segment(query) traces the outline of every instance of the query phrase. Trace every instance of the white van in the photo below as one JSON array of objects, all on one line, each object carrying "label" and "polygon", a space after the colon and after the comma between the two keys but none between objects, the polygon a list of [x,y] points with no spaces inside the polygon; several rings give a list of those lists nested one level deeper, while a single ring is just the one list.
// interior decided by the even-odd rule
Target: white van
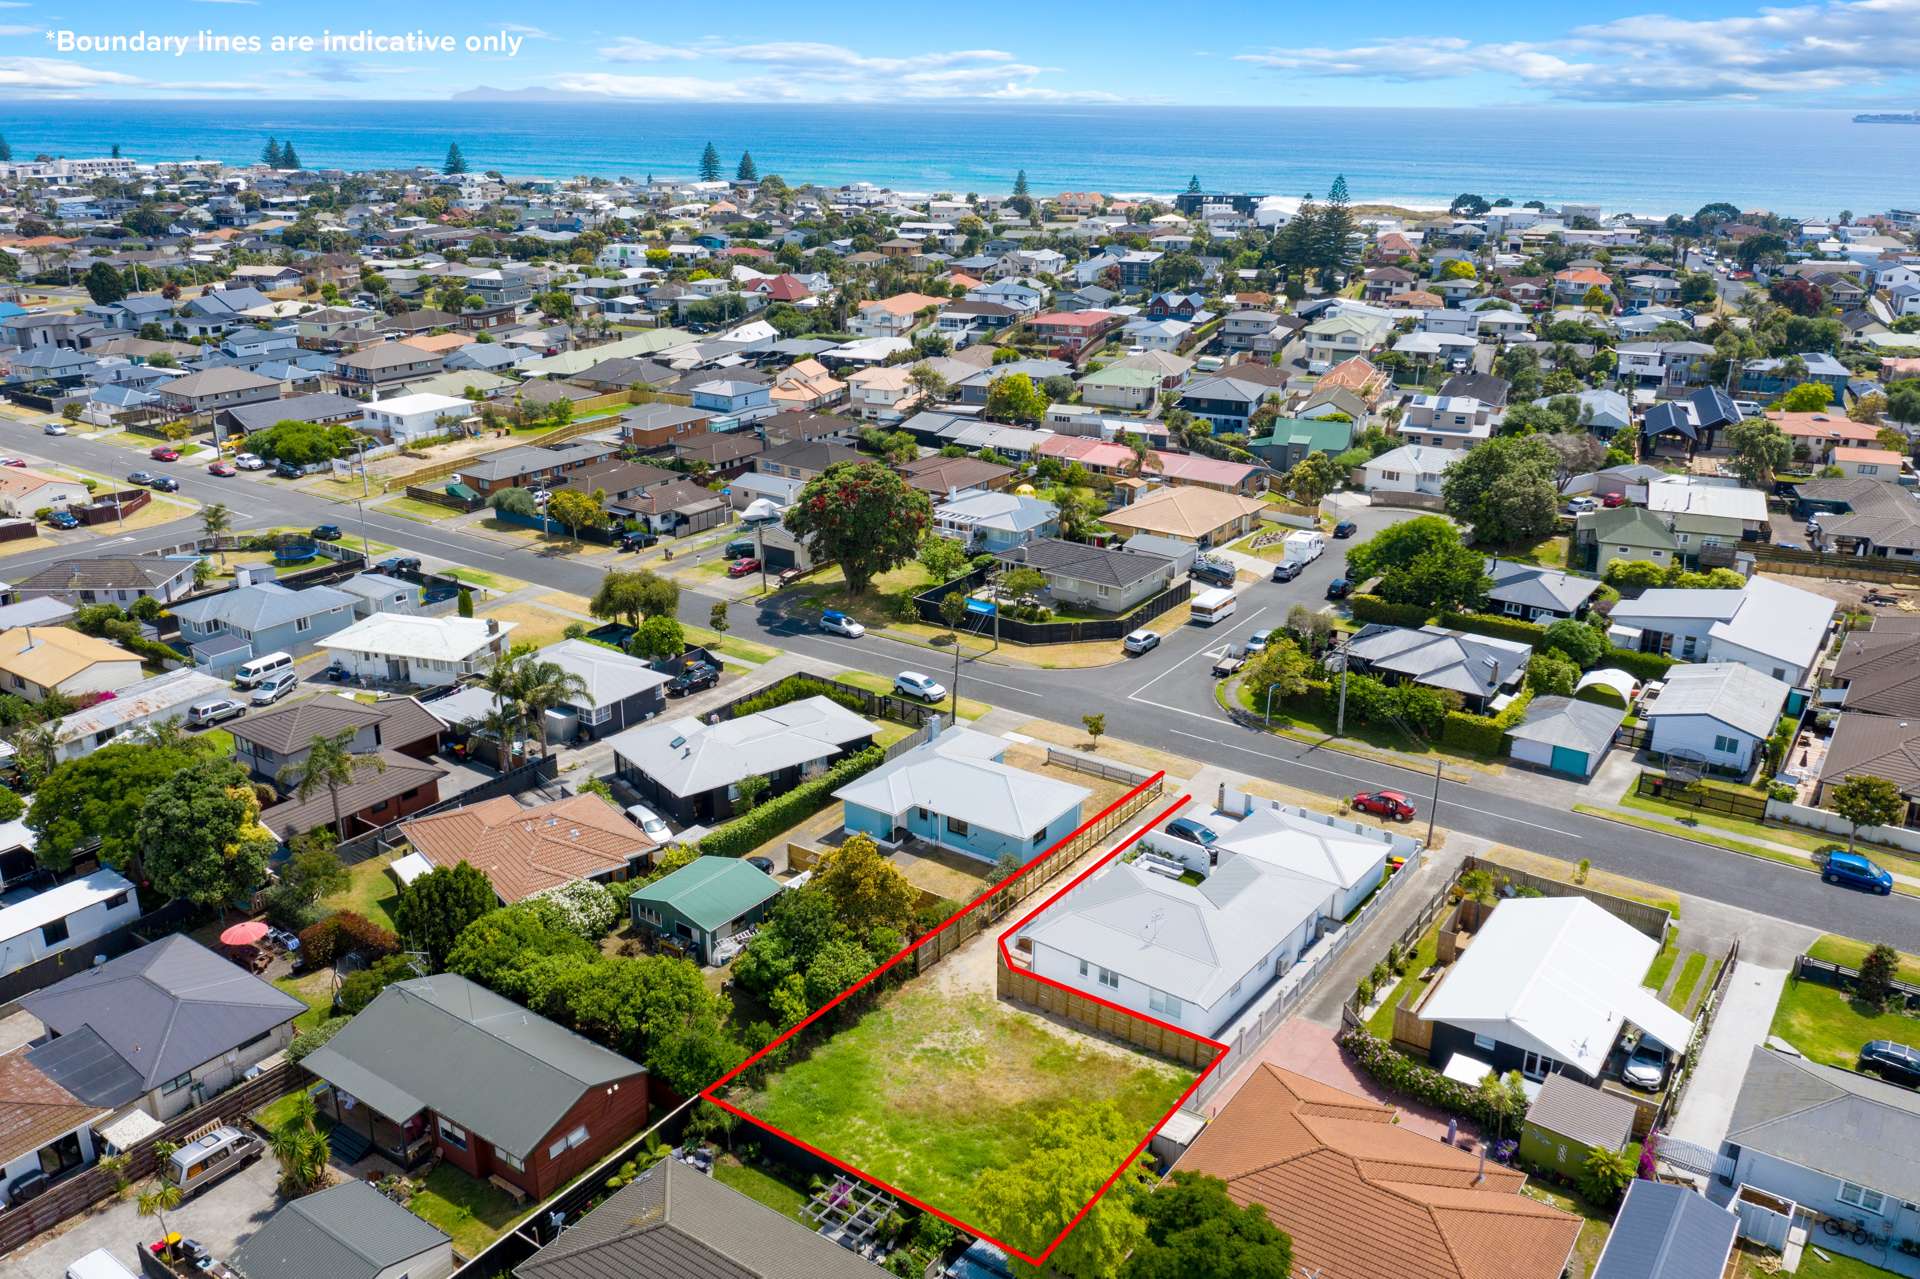
[{"label": "white van", "polygon": [[1316,560],[1324,552],[1326,541],[1325,535],[1316,530],[1297,530],[1286,535],[1283,541],[1284,561],[1304,566]]},{"label": "white van", "polygon": [[1190,603],[1190,621],[1203,625],[1211,625],[1234,614],[1237,606],[1237,597],[1233,591],[1222,588],[1214,588],[1193,597]]},{"label": "white van", "polygon": [[65,1269],[65,1279],[136,1279],[135,1275],[105,1248],[99,1248],[77,1259]]},{"label": "white van", "polygon": [[292,669],[293,661],[291,655],[283,651],[278,651],[252,659],[241,665],[236,673],[234,682],[236,687],[243,690],[254,688],[269,676],[277,672]]}]

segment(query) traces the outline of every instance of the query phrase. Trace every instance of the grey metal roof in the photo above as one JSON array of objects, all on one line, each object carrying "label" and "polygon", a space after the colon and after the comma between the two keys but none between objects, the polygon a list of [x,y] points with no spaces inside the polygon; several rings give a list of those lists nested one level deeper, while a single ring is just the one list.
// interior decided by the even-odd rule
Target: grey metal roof
[{"label": "grey metal roof", "polygon": [[90,1028],[138,1072],[146,1090],[202,1065],[288,1021],[307,1006],[190,939],[177,933],[22,998],[21,1005],[60,1036]]},{"label": "grey metal roof", "polygon": [[1372,623],[1357,633],[1346,649],[1354,658],[1373,668],[1401,674],[1427,685],[1481,697],[1492,696],[1526,666],[1533,649],[1516,641],[1452,631],[1435,626],[1412,629]]},{"label": "grey metal roof", "polygon": [[1738,1217],[1684,1186],[1638,1180],[1632,1182],[1591,1279],[1720,1279],[1737,1233]]},{"label": "grey metal roof", "polygon": [[1653,720],[1683,716],[1705,716],[1761,740],[1772,734],[1790,689],[1786,684],[1749,667],[1729,662],[1677,666],[1668,676],[1661,694],[1643,709],[1643,717]]},{"label": "grey metal roof", "polygon": [[304,1063],[311,1071],[398,1122],[429,1108],[520,1159],[528,1158],[587,1090],[640,1075],[644,1068],[462,977],[445,973],[393,984]]},{"label": "grey metal roof", "polygon": [[883,1271],[786,1217],[678,1161],[668,1158],[633,1180],[513,1271],[517,1279],[877,1279]]},{"label": "grey metal roof", "polygon": [[693,796],[756,774],[770,774],[812,761],[829,759],[850,744],[873,736],[874,725],[828,698],[816,696],[712,725],[684,716],[631,728],[608,740],[617,758],[623,759],[677,796]]},{"label": "grey metal roof", "polygon": [[372,1279],[384,1270],[450,1243],[449,1236],[357,1178],[285,1204],[236,1249],[231,1262],[248,1279]]},{"label": "grey metal roof", "polygon": [[1501,603],[1510,603],[1529,608],[1543,608],[1571,614],[1585,604],[1602,584],[1596,579],[1571,575],[1563,570],[1496,559],[1487,560],[1486,571],[1493,583],[1487,597]]},{"label": "grey metal roof", "polygon": [[606,707],[669,682],[669,677],[654,670],[641,660],[582,639],[560,641],[537,652],[537,660],[556,664],[566,671],[580,676],[593,706]]},{"label": "grey metal roof", "polygon": [[1872,1078],[1755,1046],[1729,1125],[1726,1141],[1908,1201],[1920,1201],[1920,1164],[1912,1155],[1920,1146],[1920,1093]]},{"label": "grey metal roof", "polygon": [[1626,714],[1623,709],[1561,696],[1536,697],[1529,705],[1523,721],[1508,730],[1510,737],[1580,751],[1595,759],[1609,747],[1616,731]]},{"label": "grey metal roof", "polygon": [[262,582],[177,605],[172,609],[176,616],[197,623],[213,622],[256,632],[290,624],[299,619],[339,610],[351,611],[356,598],[332,587],[316,585],[295,591],[273,582]]},{"label": "grey metal roof", "polygon": [[1609,1150],[1620,1150],[1631,1137],[1637,1108],[1633,1102],[1623,1097],[1608,1093],[1563,1074],[1553,1074],[1544,1081],[1526,1116],[1526,1122],[1591,1147]]},{"label": "grey metal roof", "polygon": [[365,406],[360,402],[334,393],[315,393],[231,408],[224,411],[228,417],[247,432],[264,429],[284,420],[311,422],[361,416]]},{"label": "grey metal roof", "polygon": [[1054,538],[1038,538],[1001,554],[1002,562],[1027,566],[1042,572],[1094,583],[1127,586],[1146,577],[1165,574],[1172,560],[1171,556],[1134,548],[1131,540],[1125,549],[1096,547]]}]

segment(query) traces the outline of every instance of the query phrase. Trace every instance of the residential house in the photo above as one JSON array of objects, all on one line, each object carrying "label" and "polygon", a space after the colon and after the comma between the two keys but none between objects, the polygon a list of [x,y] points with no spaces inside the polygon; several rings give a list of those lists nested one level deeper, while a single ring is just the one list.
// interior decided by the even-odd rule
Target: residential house
[{"label": "residential house", "polygon": [[1737,777],[1747,775],[1759,760],[1767,740],[1774,734],[1791,690],[1788,684],[1736,661],[1675,666],[1657,697],[1642,704],[1640,715],[1649,724],[1649,748],[1655,755],[1679,757]]},{"label": "residential house", "polygon": [[1613,561],[1643,560],[1663,566],[1682,561],[1681,546],[1665,520],[1642,507],[1624,505],[1582,513],[1576,517],[1574,543],[1575,557],[1584,563],[1590,560],[1591,570],[1602,575]]},{"label": "residential house", "polygon": [[651,450],[670,446],[681,439],[705,435],[709,431],[712,413],[663,401],[638,405],[622,413],[617,427],[623,440],[641,449]]},{"label": "residential house", "polygon": [[629,895],[630,919],[635,930],[653,938],[667,940],[706,966],[723,963],[745,943],[734,940],[737,933],[762,919],[782,890],[777,881],[742,858],[703,855]]},{"label": "residential house", "polygon": [[413,613],[418,611],[422,590],[412,583],[380,573],[364,572],[336,584],[337,589],[354,597],[354,616],[364,618],[378,612]]},{"label": "residential house", "polygon": [[48,957],[83,945],[141,918],[141,908],[134,885],[110,868],[103,868],[0,907],[0,977]]},{"label": "residential house", "polygon": [[1356,423],[1329,418],[1275,418],[1270,424],[1268,433],[1248,440],[1247,448],[1275,471],[1288,471],[1311,453],[1324,453],[1334,458],[1352,446]]},{"label": "residential house", "polygon": [[1156,476],[1167,483],[1206,488],[1252,498],[1264,492],[1267,470],[1260,465],[1223,460],[1196,453],[1172,453],[1155,450],[1143,468],[1143,475]]},{"label": "residential house", "polygon": [[1162,377],[1155,370],[1116,363],[1082,376],[1076,382],[1084,404],[1133,412],[1144,412],[1152,409],[1162,388]]},{"label": "residential house", "polygon": [[675,459],[693,466],[705,466],[707,475],[726,479],[751,469],[753,457],[766,449],[765,443],[757,434],[743,431],[702,435],[672,441],[672,449]]},{"label": "residential house", "polygon": [[62,627],[20,627],[0,633],[0,690],[36,703],[55,693],[78,699],[113,693],[134,684],[144,678],[140,657],[110,642]]},{"label": "residential house", "polygon": [[352,781],[335,788],[324,789],[305,799],[292,795],[260,812],[260,823],[284,844],[290,844],[296,837],[318,829],[333,828],[341,840],[390,827],[403,818],[440,802],[439,784],[451,771],[433,763],[386,748],[353,757]]},{"label": "residential house", "polygon": [[1624,1151],[1632,1138],[1638,1108],[1631,1099],[1584,1083],[1565,1073],[1549,1074],[1541,1083],[1528,1108],[1521,1131],[1519,1153],[1523,1166],[1541,1169],[1576,1183],[1585,1175],[1587,1160],[1594,1151],[1610,1154]]},{"label": "residential house", "polygon": [[261,780],[289,790],[288,774],[306,760],[315,741],[348,736],[347,749],[356,756],[391,751],[424,762],[438,751],[442,725],[418,700],[408,697],[386,697],[370,703],[328,692],[315,696],[255,711],[229,725],[236,761]]},{"label": "residential house", "polygon": [[[1603,388],[1595,389],[1582,389],[1572,397],[1579,405],[1577,423],[1602,439],[1610,439],[1632,425],[1632,412],[1626,396],[1617,391]],[[1546,406],[1559,396],[1542,396],[1531,402],[1538,406]]]},{"label": "residential house", "polygon": [[903,419],[921,394],[913,382],[911,367],[904,365],[882,365],[858,370],[848,376],[846,383],[849,406],[859,418],[894,423]]},{"label": "residential house", "polygon": [[[1912,1157],[1920,1142],[1920,1093],[1893,1083],[1762,1046],[1754,1046],[1723,1142],[1712,1195],[1719,1201],[1746,1187],[1794,1204],[1801,1212],[1869,1222],[1871,1231],[1897,1240],[1920,1232],[1920,1167]],[[1829,1252],[1851,1253],[1844,1242],[1822,1237],[1818,1245]],[[1883,1256],[1877,1248],[1870,1253],[1876,1264]]]},{"label": "residential house", "polygon": [[1570,306],[1584,306],[1591,291],[1597,290],[1609,303],[1617,300],[1614,283],[1604,271],[1590,267],[1572,267],[1555,273],[1553,280],[1555,301]]},{"label": "residential house", "polygon": [[1167,556],[1130,548],[1097,547],[1050,538],[1035,538],[1000,555],[998,560],[1008,568],[1023,567],[1041,572],[1047,580],[1040,597],[1045,602],[1113,614],[1124,613],[1169,587],[1184,566]]},{"label": "residential house", "polygon": [[[1529,702],[1521,722],[1507,729],[1508,754],[1518,762],[1583,779],[1590,777],[1606,756],[1625,717],[1625,707],[1561,696],[1537,696]],[[1629,676],[1628,693],[1633,687]]]},{"label": "residential house", "polygon": [[1559,1073],[1590,1084],[1615,1076],[1626,1054],[1618,1049],[1630,1026],[1677,1056],[1685,1053],[1692,1040],[1693,1022],[1639,982],[1660,949],[1660,942],[1579,896],[1506,899],[1498,903],[1419,1005],[1417,1015],[1430,1028],[1429,1062],[1453,1078],[1480,1080],[1486,1073],[1518,1071],[1535,1084]]},{"label": "residential house", "polygon": [[765,416],[775,411],[771,403],[771,384],[739,378],[717,378],[699,382],[691,387],[691,400],[693,409],[731,421],[748,421]]},{"label": "residential house", "polygon": [[1709,345],[1688,340],[1665,342],[1653,341],[1620,343],[1615,349],[1618,359],[1615,375],[1618,383],[1624,390],[1644,392],[1659,398],[1676,398],[1689,394],[1689,388],[1698,386],[1708,379],[1715,350]]},{"label": "residential house", "polygon": [[549,740],[564,742],[582,736],[596,740],[645,721],[665,709],[664,687],[670,680],[639,659],[581,639],[569,639],[538,650],[537,660],[552,663],[581,679],[586,693],[579,703],[568,700],[548,708],[544,732]]},{"label": "residential house", "polygon": [[1770,525],[1765,494],[1724,478],[1677,475],[1648,483],[1646,508],[1669,528],[1681,559],[1690,565],[1700,562],[1704,553],[1716,550],[1721,563],[1730,562],[1731,554],[1745,541],[1764,540]]},{"label": "residential house", "polygon": [[1491,437],[1494,414],[1485,403],[1469,397],[1424,395],[1411,396],[1407,402],[1406,413],[1398,428],[1400,436],[1411,445],[1439,448],[1466,449]]},{"label": "residential house", "polygon": [[280,399],[281,382],[234,366],[212,368],[171,379],[159,385],[158,390],[163,406],[172,413],[184,416],[216,413],[241,406],[260,404]]},{"label": "residential house", "polygon": [[[1793,442],[1795,457],[1822,468],[1833,462],[1838,448],[1876,449],[1880,426],[1853,422],[1842,413],[1808,412],[1789,412],[1770,410],[1764,416],[1777,425]],[[1892,470],[1881,474],[1882,479],[1897,478],[1898,466]]]},{"label": "residential house", "polygon": [[1291,1238],[1294,1264],[1302,1273],[1383,1279],[1416,1274],[1426,1279],[1558,1279],[1569,1266],[1581,1229],[1581,1219],[1521,1193],[1527,1176],[1399,1124],[1393,1107],[1264,1062],[1259,1063],[1179,1160],[1174,1169],[1221,1179],[1235,1204],[1263,1208],[1266,1218]]},{"label": "residential house", "polygon": [[1438,498],[1442,493],[1446,471],[1464,454],[1464,450],[1407,444],[1376,456],[1361,466],[1363,488],[1369,493],[1408,493]]},{"label": "residential house", "polygon": [[1688,661],[1741,663],[1798,689],[1809,686],[1823,654],[1836,606],[1831,599],[1758,574],[1739,590],[1709,589],[1650,589],[1635,599],[1618,601],[1609,617],[1618,642],[1645,652],[1657,652]]},{"label": "residential house", "polygon": [[1516,641],[1428,626],[1416,629],[1373,623],[1362,628],[1347,644],[1347,653],[1356,670],[1458,694],[1471,712],[1486,713],[1504,703],[1519,687],[1533,648]]},{"label": "residential house", "polygon": [[511,904],[577,880],[617,883],[651,868],[657,843],[611,803],[596,794],[583,793],[552,802],[525,807],[512,795],[501,796],[404,822],[400,832],[412,849],[431,867],[449,868],[465,862],[485,874],[503,904]]},{"label": "residential house", "polygon": [[722,524],[727,519],[728,501],[693,479],[677,479],[672,481],[653,485],[638,493],[609,504],[608,513],[620,519],[631,519],[655,533],[683,536]]},{"label": "residential house", "polygon": [[401,342],[380,342],[337,357],[330,378],[334,390],[341,395],[360,400],[396,397],[402,388],[441,373],[443,366],[443,355]]},{"label": "residential house", "polygon": [[1853,376],[1850,369],[1830,354],[1822,352],[1803,352],[1798,357],[1805,366],[1805,375],[1790,374],[1784,358],[1765,358],[1745,360],[1738,369],[1738,387],[1743,394],[1769,398],[1781,395],[1795,386],[1807,383],[1824,384],[1832,393],[1835,405],[1845,405],[1848,385]]},{"label": "residential house", "polygon": [[1065,839],[1080,825],[1083,804],[1090,790],[1005,764],[1007,739],[951,726],[833,793],[843,803],[845,830],[865,834],[890,847],[915,840],[994,864],[1009,855],[1024,863]]},{"label": "residential house", "polygon": [[1847,478],[1896,479],[1902,475],[1905,460],[1900,453],[1882,448],[1859,448],[1841,447],[1834,450],[1832,465],[1838,468]]},{"label": "residential house", "polygon": [[769,446],[784,443],[837,441],[851,443],[862,428],[862,424],[851,418],[803,410],[788,409],[761,420],[757,427]]},{"label": "residential house", "polygon": [[1125,533],[1149,533],[1173,538],[1205,548],[1221,546],[1249,533],[1259,525],[1264,503],[1258,499],[1187,485],[1171,485],[1149,494],[1102,517],[1103,524]]},{"label": "residential house", "polygon": [[378,1279],[448,1279],[455,1265],[451,1239],[446,1233],[361,1179],[352,1178],[285,1204],[238,1245],[232,1256],[232,1266],[248,1279]]},{"label": "residential house", "polygon": [[895,466],[896,470],[909,486],[934,497],[950,497],[966,490],[998,491],[1010,486],[1014,473],[1011,468],[972,457],[948,458],[937,453]]},{"label": "residential house", "polygon": [[197,664],[224,673],[255,657],[277,652],[299,655],[312,651],[319,641],[353,624],[356,596],[337,589],[316,585],[294,591],[270,581],[257,582],[175,605],[173,612],[180,624],[180,635]]},{"label": "residential house", "polygon": [[0,1172],[0,1208],[10,1207],[16,1186],[26,1186],[36,1174],[50,1183],[92,1165],[100,1152],[92,1127],[108,1113],[100,1106],[83,1101],[36,1068],[26,1049],[15,1049],[0,1056]]},{"label": "residential house", "polygon": [[873,743],[874,725],[829,699],[817,696],[710,725],[685,716],[631,728],[611,739],[616,774],[666,817],[686,825],[721,820],[733,813],[740,780],[752,776],[766,776],[770,785],[763,798],[773,798]]},{"label": "residential house", "polygon": [[533,488],[565,483],[570,473],[611,460],[621,451],[617,444],[589,439],[576,439],[557,444],[516,446],[483,455],[464,462],[450,478],[484,498],[502,489],[513,487]]},{"label": "residential house", "polygon": [[1108,335],[1121,326],[1123,317],[1096,309],[1083,311],[1053,311],[1030,317],[1027,323],[1034,336],[1041,341],[1049,344],[1057,354],[1076,360],[1105,341]]},{"label": "residential house", "polygon": [[1565,571],[1489,558],[1485,571],[1493,583],[1487,594],[1489,606],[1509,615],[1544,624],[1583,615],[1601,584],[1598,579],[1570,575]]},{"label": "residential house", "polygon": [[683,1279],[694,1265],[720,1279],[880,1279],[887,1272],[788,1216],[681,1161],[665,1158],[610,1195],[513,1271],[514,1279]]},{"label": "residential house", "polygon": [[15,519],[33,519],[38,511],[48,508],[60,509],[72,505],[84,505],[92,499],[86,488],[76,480],[51,474],[28,467],[0,467],[0,512]]},{"label": "residential house", "polygon": [[337,1156],[346,1145],[376,1152],[407,1169],[434,1156],[478,1181],[508,1182],[531,1199],[539,1201],[594,1165],[645,1126],[648,1109],[646,1069],[455,973],[392,984],[303,1064],[329,1086],[318,1098],[322,1112],[334,1121],[331,1137]]},{"label": "residential house", "polygon": [[[1828,789],[1854,777],[1872,776],[1894,783],[1908,803],[1900,824],[1910,827],[1920,824],[1920,723],[1892,709],[1912,699],[1911,680],[1901,680],[1899,687],[1888,689],[1865,710],[1856,710],[1850,705],[1838,718],[1819,769],[1813,800],[1816,805],[1826,802]],[[1852,701],[1857,690],[1848,689],[1848,702]]]},{"label": "residential house", "polygon": [[43,1024],[50,1039],[36,1042],[28,1057],[38,1069],[82,1100],[110,1109],[136,1108],[163,1122],[225,1089],[253,1065],[284,1050],[292,1040],[294,1017],[307,1012],[306,1005],[182,934],[173,934],[22,997],[19,1005]]},{"label": "residential house", "polygon": [[1856,477],[1841,479],[1816,480],[1796,485],[1797,514],[1818,520],[1823,547],[1830,553],[1909,560],[1920,554],[1920,506],[1909,489],[1884,477]]},{"label": "residential house", "polygon": [[838,441],[800,441],[772,445],[752,458],[753,469],[759,473],[806,481],[841,463],[857,464],[874,460],[854,448]]},{"label": "residential house", "polygon": [[1050,501],[1010,493],[980,490],[962,492],[934,506],[932,529],[937,534],[961,542],[970,552],[999,554],[1037,538],[1054,537],[1058,532],[1058,511]]},{"label": "residential house", "polygon": [[335,662],[356,678],[369,681],[434,686],[450,685],[490,667],[506,649],[506,635],[518,624],[485,619],[377,613],[323,639],[316,646],[330,653]]},{"label": "residential house", "polygon": [[1689,458],[1702,449],[1711,450],[1716,447],[1718,431],[1742,421],[1740,411],[1727,394],[1716,386],[1700,387],[1686,398],[1662,401],[1649,408],[1643,416],[1641,428],[1643,458],[1651,458],[1663,444],[1673,444],[1683,449]]},{"label": "residential house", "polygon": [[364,419],[367,429],[384,436],[389,442],[402,444],[429,437],[444,435],[474,418],[475,406],[464,398],[426,393],[414,393],[375,400],[365,405]]},{"label": "residential house", "polygon": [[565,474],[558,482],[575,491],[587,494],[603,494],[605,502],[611,505],[640,495],[657,486],[679,482],[682,478],[678,472],[649,464],[611,460],[593,464]]},{"label": "residential house", "polygon": [[50,724],[53,758],[58,763],[77,758],[143,728],[183,722],[194,704],[232,693],[231,682],[189,667],[164,672],[132,683]]},{"label": "residential house", "polygon": [[99,556],[61,560],[14,584],[14,594],[22,600],[49,596],[75,606],[97,603],[115,603],[127,608],[142,598],[153,598],[167,605],[193,590],[194,561],[169,559],[156,556]]},{"label": "residential house", "polygon": [[1199,379],[1188,383],[1177,404],[1182,409],[1209,422],[1215,433],[1247,433],[1254,413],[1265,403],[1280,398],[1280,389],[1229,375],[1219,375]]},{"label": "residential house", "polygon": [[1392,332],[1393,322],[1388,316],[1350,311],[1345,311],[1309,323],[1302,332],[1305,356],[1311,368],[1329,368],[1353,356],[1370,356],[1379,350]]},{"label": "residential house", "polygon": [[1734,1244],[1740,1232],[1739,1218],[1728,1208],[1716,1204],[1690,1186],[1635,1179],[1630,1185],[1592,1274],[1592,1279],[1720,1279],[1732,1271]]},{"label": "residential house", "polygon": [[911,292],[904,292],[885,299],[878,299],[861,304],[848,324],[848,330],[860,337],[906,337],[922,322],[921,313],[930,309],[936,312],[947,304],[947,299]]}]

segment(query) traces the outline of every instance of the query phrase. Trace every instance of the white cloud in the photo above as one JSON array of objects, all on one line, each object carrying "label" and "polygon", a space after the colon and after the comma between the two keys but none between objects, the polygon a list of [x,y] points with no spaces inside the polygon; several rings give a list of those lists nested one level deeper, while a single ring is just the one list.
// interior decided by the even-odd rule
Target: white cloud
[{"label": "white cloud", "polygon": [[560,39],[551,33],[539,27],[520,23],[502,23],[498,26],[504,31],[530,40],[553,41]]},{"label": "white cloud", "polygon": [[44,28],[35,25],[16,24],[0,25],[0,37],[19,37],[43,33]]},{"label": "white cloud", "polygon": [[660,101],[752,101],[757,96],[739,85],[689,76],[632,76],[601,73],[567,73],[554,78],[553,87],[568,92],[602,95],[615,98]]},{"label": "white cloud", "polygon": [[137,77],[52,58],[30,57],[0,57],[0,90],[39,94],[60,93],[111,86],[138,86],[145,83]]},{"label": "white cloud", "polygon": [[1764,9],[1749,15],[1704,19],[1645,13],[1577,27],[1555,40],[1481,42],[1446,36],[1387,38],[1340,48],[1274,49],[1237,55],[1237,61],[1292,74],[1394,81],[1478,78],[1514,80],[1548,98],[1590,102],[1811,101],[1911,76],[1911,68],[1920,64],[1920,0],[1820,0],[1816,3]]},{"label": "white cloud", "polygon": [[701,55],[693,50],[662,45],[636,37],[624,36],[618,38],[610,45],[600,50],[601,55],[609,61],[639,63],[675,60],[686,61],[696,60]]}]

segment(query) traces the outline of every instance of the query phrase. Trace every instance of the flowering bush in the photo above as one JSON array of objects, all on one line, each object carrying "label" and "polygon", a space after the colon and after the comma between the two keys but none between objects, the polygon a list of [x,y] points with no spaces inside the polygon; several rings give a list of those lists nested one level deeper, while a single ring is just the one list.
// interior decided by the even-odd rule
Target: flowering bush
[{"label": "flowering bush", "polygon": [[613,889],[588,880],[575,880],[537,894],[531,899],[549,923],[591,941],[596,941],[616,927],[624,912],[624,899]]},{"label": "flowering bush", "polygon": [[303,967],[316,968],[331,964],[337,956],[358,953],[369,963],[396,952],[400,943],[394,934],[354,912],[340,910],[299,933],[301,945],[299,953]]},{"label": "flowering bush", "polygon": [[1397,1051],[1386,1041],[1358,1026],[1345,1032],[1340,1039],[1341,1046],[1351,1055],[1359,1068],[1389,1090],[1471,1120],[1487,1128],[1494,1127],[1498,1116],[1494,1114],[1485,1095],[1473,1086],[1451,1079],[1429,1066]]}]

